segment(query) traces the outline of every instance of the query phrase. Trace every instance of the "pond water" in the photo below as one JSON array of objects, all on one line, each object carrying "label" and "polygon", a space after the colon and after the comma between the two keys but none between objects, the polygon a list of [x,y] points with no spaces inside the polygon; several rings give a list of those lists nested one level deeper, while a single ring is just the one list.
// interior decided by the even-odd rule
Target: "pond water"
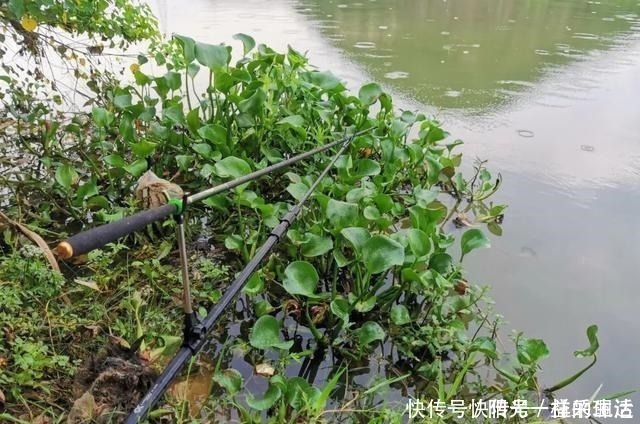
[{"label": "pond water", "polygon": [[[504,184],[494,201],[508,204],[503,237],[492,237],[492,249],[474,252],[466,261],[471,282],[492,285],[497,311],[505,316],[511,328],[523,329],[529,336],[546,340],[553,358],[544,362],[543,382],[546,386],[584,366],[584,360],[573,359],[572,351],[586,347],[585,329],[589,324],[599,324],[601,348],[597,365],[563,393],[569,399],[586,399],[603,383],[602,394],[640,387],[640,364],[632,359],[640,350],[640,322],[637,318],[640,268],[640,126],[640,2],[636,0],[357,0],[273,0],[269,1],[191,0],[188,6],[177,0],[156,0],[152,2],[165,33],[180,33],[210,42],[223,42],[241,48],[231,35],[242,31],[259,41],[283,50],[289,44],[300,51],[308,51],[312,63],[345,79],[354,90],[367,81],[378,81],[400,98],[400,107],[424,110],[438,117],[453,136],[465,140],[462,150],[469,161],[475,156],[489,160],[490,170],[503,173]],[[640,406],[640,397],[632,395],[635,404]]]}]

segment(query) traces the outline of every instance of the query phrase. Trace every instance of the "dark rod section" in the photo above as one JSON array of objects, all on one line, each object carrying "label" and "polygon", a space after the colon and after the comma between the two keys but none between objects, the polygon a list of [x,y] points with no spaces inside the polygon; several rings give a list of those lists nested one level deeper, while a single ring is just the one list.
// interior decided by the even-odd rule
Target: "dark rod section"
[{"label": "dark rod section", "polygon": [[[66,259],[79,255],[101,247],[122,237],[142,229],[147,225],[165,218],[174,213],[180,212],[172,203],[159,207],[146,210],[120,220],[99,226],[77,234],[62,242],[58,246],[57,250],[59,258]],[[285,168],[305,159],[371,131],[373,127],[358,132],[346,138],[326,144],[267,167],[192,195],[187,198],[186,203],[191,204],[207,198],[261,177],[279,169]]]}]

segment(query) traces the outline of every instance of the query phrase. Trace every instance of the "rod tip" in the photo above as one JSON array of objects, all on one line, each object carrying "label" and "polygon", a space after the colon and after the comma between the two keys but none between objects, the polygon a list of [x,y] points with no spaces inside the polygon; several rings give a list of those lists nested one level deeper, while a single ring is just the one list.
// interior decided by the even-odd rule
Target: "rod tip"
[{"label": "rod tip", "polygon": [[71,245],[66,241],[62,241],[64,242],[59,243],[56,250],[58,255],[61,259],[68,259],[72,257],[73,255],[73,249]]}]

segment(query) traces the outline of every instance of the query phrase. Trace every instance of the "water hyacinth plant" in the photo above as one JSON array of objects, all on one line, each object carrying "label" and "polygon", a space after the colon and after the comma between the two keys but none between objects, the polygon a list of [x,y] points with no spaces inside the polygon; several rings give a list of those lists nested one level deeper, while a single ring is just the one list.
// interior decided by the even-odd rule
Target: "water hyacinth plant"
[{"label": "water hyacinth plant", "polygon": [[[402,409],[376,407],[390,386],[405,397],[442,400],[498,397],[536,401],[569,384],[583,372],[545,390],[536,377],[540,361],[549,354],[542,340],[514,337],[516,356],[510,364],[496,346],[499,323],[489,309],[485,289],[469,283],[461,262],[476,249],[490,247],[487,231],[499,236],[505,207],[488,201],[501,184],[480,161],[468,177],[461,172],[460,140],[452,140],[436,121],[411,110],[395,110],[391,96],[378,84],[369,82],[353,93],[333,73],[312,69],[305,56],[290,47],[285,54],[255,42],[249,35],[236,34],[244,49],[235,59],[230,46],[201,43],[182,34],[152,46],[153,53],[141,56],[129,67],[130,83],[109,79],[89,105],[91,111],[73,116],[52,114],[53,109],[8,108],[12,120],[36,132],[4,139],[34,157],[34,166],[8,170],[1,183],[13,193],[6,207],[17,214],[25,210],[39,219],[33,224],[60,237],[69,230],[60,222],[88,225],[114,220],[139,208],[133,194],[137,179],[149,168],[191,193],[246,174],[352,132],[367,129],[337,161],[334,172],[321,183],[304,212],[243,291],[241,311],[230,311],[230,318],[241,321],[239,337],[230,337],[222,327],[214,336],[209,360],[214,363],[212,392],[201,412],[245,421],[302,422],[349,418],[353,421],[401,421]],[[216,302],[229,278],[247,262],[290,207],[306,192],[329,158],[319,155],[291,168],[288,173],[271,175],[210,198],[188,209],[190,239],[206,238],[215,249],[201,255],[193,269],[195,301],[204,308]],[[173,305],[178,294],[170,235],[157,232],[137,235],[111,248],[92,253],[76,272],[88,272],[97,282],[91,299],[109,306],[109,314],[88,313],[128,341],[143,337],[147,353],[179,333],[180,315]],[[14,361],[0,383],[10,385],[9,413],[22,410],[25,366]],[[251,376],[243,375],[229,363],[230,352],[239,352],[253,365],[262,365],[263,393],[256,396],[245,383]],[[297,363],[313,361],[332,365],[324,381],[291,374]],[[25,265],[16,256],[0,259],[5,269],[0,276],[10,288],[2,297],[20,297],[13,268]],[[373,359],[388,366],[364,388],[353,378],[354,371]],[[1,357],[23,355],[22,338],[0,341]],[[188,420],[184,405],[176,401],[155,415]],[[74,329],[85,324],[76,311],[50,325]],[[48,338],[65,373],[74,367],[54,347],[64,339],[63,331]],[[598,347],[595,327],[588,328],[590,347],[575,356],[594,358]],[[52,372],[27,374],[33,380],[52,378]],[[16,246],[16,238],[6,232],[5,245]],[[61,317],[67,315],[74,302],[57,310]],[[60,280],[51,299],[62,296]],[[17,106],[19,98],[8,96],[5,102]],[[144,281],[150,286],[137,291],[136,281]],[[488,368],[496,371],[491,377],[480,376]],[[74,300],[87,295],[73,290]],[[119,262],[126,253],[135,259]]]}]

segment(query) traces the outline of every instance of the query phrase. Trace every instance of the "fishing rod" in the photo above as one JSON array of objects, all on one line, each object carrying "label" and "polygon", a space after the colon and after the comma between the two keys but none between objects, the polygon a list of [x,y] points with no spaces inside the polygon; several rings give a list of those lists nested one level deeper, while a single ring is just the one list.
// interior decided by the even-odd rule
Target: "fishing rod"
[{"label": "fishing rod", "polygon": [[183,345],[154,383],[151,388],[127,418],[123,424],[136,424],[145,418],[149,411],[160,399],[170,384],[190,359],[196,355],[208,342],[206,336],[223,312],[258,268],[264,259],[285,234],[290,226],[302,211],[302,207],[334,165],[337,160],[349,146],[359,132],[345,139],[341,140],[342,146],[329,163],[295,206],[284,216],[252,258],[237,276],[220,299],[212,308],[206,317],[201,322],[193,311],[189,289],[187,266],[187,261],[182,213],[177,215],[179,245],[184,289],[183,296],[183,304],[185,315],[185,321]]},{"label": "fishing rod", "polygon": [[210,188],[182,199],[173,198],[169,200],[167,204],[161,206],[148,209],[122,219],[81,232],[59,243],[57,247],[57,254],[62,259],[68,259],[91,251],[132,233],[141,230],[150,224],[164,219],[172,215],[179,215],[186,206],[205,199],[261,177],[277,170],[288,167],[300,161],[339,145],[346,141],[371,131],[373,127],[357,132],[352,135],[313,149],[309,151],[292,157],[262,169]]}]

